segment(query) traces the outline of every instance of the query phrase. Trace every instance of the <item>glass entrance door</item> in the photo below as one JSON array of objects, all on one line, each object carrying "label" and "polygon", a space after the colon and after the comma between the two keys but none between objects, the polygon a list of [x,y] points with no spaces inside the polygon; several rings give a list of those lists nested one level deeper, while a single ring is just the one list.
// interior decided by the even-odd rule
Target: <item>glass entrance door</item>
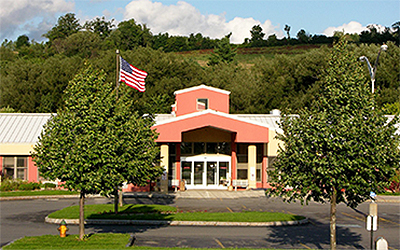
[{"label": "glass entrance door", "polygon": [[210,161],[212,162],[206,162],[207,168],[207,185],[218,185],[217,181],[216,183],[217,175],[217,162],[214,162]]},{"label": "glass entrance door", "polygon": [[204,181],[203,183],[204,175],[203,177],[204,169],[204,162],[194,162],[194,185],[203,185]]},{"label": "glass entrance door", "polygon": [[227,181],[230,177],[230,157],[224,156],[216,156],[212,157],[202,156],[193,156],[189,157],[181,157],[181,169],[182,177],[185,181],[187,186],[190,188],[211,188],[226,187]]}]

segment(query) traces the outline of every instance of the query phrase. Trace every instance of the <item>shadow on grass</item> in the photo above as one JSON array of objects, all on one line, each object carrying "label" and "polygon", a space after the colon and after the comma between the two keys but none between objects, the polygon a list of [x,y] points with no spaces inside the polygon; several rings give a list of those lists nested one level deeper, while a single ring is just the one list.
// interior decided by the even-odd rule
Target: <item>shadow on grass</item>
[{"label": "shadow on grass", "polygon": [[[142,220],[149,219],[156,220],[169,220],[171,217],[171,215],[167,213],[159,213],[161,212],[153,207],[155,206],[147,206],[150,205],[171,205],[175,203],[175,197],[172,196],[168,198],[152,197],[153,198],[140,197],[124,197],[123,202],[125,204],[126,208],[119,213],[118,217],[119,219]],[[152,230],[160,228],[167,227],[167,225],[150,225],[152,226],[145,225],[141,226],[135,225],[106,225],[104,224],[100,225],[93,224],[89,225],[85,225],[85,228],[96,233],[123,233],[138,234],[143,233],[149,230]],[[95,215],[87,217],[89,219],[98,219],[99,217]],[[111,218],[115,218],[113,212],[108,215]],[[113,200],[111,198],[107,204],[113,204]],[[106,217],[100,217],[104,219]]]}]

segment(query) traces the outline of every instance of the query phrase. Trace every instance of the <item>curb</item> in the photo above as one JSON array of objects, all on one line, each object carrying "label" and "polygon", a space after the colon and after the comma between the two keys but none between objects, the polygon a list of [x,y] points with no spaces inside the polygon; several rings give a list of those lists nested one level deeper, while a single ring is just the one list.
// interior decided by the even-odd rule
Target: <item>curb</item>
[{"label": "curb", "polygon": [[[101,224],[122,225],[138,225],[161,226],[228,226],[251,227],[261,227],[284,226],[288,226],[301,225],[309,223],[308,217],[304,219],[297,221],[287,221],[265,222],[227,222],[205,221],[176,221],[144,220],[111,220],[103,219],[105,220],[93,219],[86,219],[84,224],[92,224],[97,225]],[[71,224],[75,225],[79,224],[79,219],[57,219],[50,218],[46,215],[45,221],[46,223],[59,224],[64,220],[67,224]]]},{"label": "curb", "polygon": [[[123,198],[152,198],[181,199],[198,199],[205,198],[203,199],[212,198],[214,197],[194,197],[182,195],[182,196],[178,193],[167,194],[155,193],[125,193]],[[66,199],[79,198],[79,195],[50,195],[46,196],[26,196],[4,197],[0,197],[0,201],[22,200],[43,199]],[[375,200],[376,203],[400,203],[400,196],[378,196]],[[86,198],[104,198],[103,196],[97,195],[91,195]],[[242,197],[222,197],[225,199],[239,199]],[[370,203],[370,200],[365,201]]]}]

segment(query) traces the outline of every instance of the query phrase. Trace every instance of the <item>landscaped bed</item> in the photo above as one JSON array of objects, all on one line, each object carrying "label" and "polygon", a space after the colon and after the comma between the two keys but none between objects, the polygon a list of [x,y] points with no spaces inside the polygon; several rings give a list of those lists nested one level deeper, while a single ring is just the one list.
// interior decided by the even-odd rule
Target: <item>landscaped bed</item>
[{"label": "landscaped bed", "polygon": [[[126,247],[130,240],[130,234],[94,234],[88,236],[85,240],[79,241],[77,235],[68,235],[64,238],[54,235],[46,235],[42,236],[26,237],[22,238],[7,246],[3,247],[3,249],[50,249],[126,249],[130,249]],[[148,249],[161,250],[159,249],[187,250],[191,250],[200,249],[202,248],[181,248],[177,247],[171,248],[162,247],[132,246],[131,249],[137,249],[137,250]],[[212,250],[217,248],[205,248],[208,250]],[[224,248],[227,249],[239,249],[237,248]],[[250,248],[246,248],[246,250],[251,250]]]}]

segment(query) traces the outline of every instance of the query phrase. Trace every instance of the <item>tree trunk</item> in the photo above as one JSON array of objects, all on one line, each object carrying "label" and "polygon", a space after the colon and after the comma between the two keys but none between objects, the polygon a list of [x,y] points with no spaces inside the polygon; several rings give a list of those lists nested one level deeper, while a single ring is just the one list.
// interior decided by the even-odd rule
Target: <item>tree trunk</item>
[{"label": "tree trunk", "polygon": [[330,215],[330,246],[331,250],[336,250],[336,208],[337,192],[335,187],[331,196],[331,200]]},{"label": "tree trunk", "polygon": [[118,186],[116,186],[114,192],[114,210],[115,214],[118,214],[119,197],[118,194]]},{"label": "tree trunk", "polygon": [[84,208],[85,194],[82,190],[80,193],[79,211],[79,239],[82,240],[84,239],[85,230],[84,225]]}]

